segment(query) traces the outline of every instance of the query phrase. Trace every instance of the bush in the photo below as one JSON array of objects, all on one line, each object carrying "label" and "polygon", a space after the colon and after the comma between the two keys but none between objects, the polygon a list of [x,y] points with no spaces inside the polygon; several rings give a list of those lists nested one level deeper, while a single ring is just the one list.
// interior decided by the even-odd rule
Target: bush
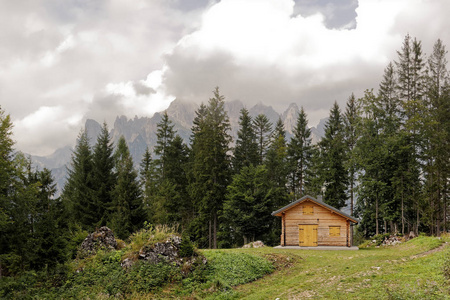
[{"label": "bush", "polygon": [[133,283],[132,287],[134,291],[146,293],[151,291],[168,283],[169,279],[175,275],[176,268],[173,266],[166,263],[160,263],[156,265],[141,261],[134,265],[130,271],[127,276],[130,282],[132,281]]},{"label": "bush", "polygon": [[221,251],[215,251],[209,252],[209,251],[204,254],[211,263],[210,268],[211,266],[212,271],[209,279],[216,281],[216,285],[222,287],[236,286],[237,285],[253,281],[264,276],[274,271],[274,267],[270,262],[263,258],[258,256],[245,253],[233,253]]},{"label": "bush", "polygon": [[179,256],[182,257],[190,257],[194,255],[194,247],[192,243],[189,239],[188,237],[184,236],[181,241],[179,252]]}]

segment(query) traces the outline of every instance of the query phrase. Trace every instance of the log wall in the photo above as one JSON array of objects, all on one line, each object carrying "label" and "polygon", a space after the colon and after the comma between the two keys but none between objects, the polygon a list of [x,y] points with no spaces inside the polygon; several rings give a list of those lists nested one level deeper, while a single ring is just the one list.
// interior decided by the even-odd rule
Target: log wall
[{"label": "log wall", "polygon": [[[309,201],[304,201],[284,212],[282,216],[282,226],[281,245],[292,246],[299,246],[299,230],[298,225],[313,224],[318,224],[318,246],[348,246],[350,242],[349,236],[349,221],[343,217],[333,212],[326,208]],[[329,231],[330,226],[340,226],[340,236],[330,236]],[[313,214],[303,214],[303,206],[313,206]],[[286,243],[284,243],[284,236],[286,239]]]}]

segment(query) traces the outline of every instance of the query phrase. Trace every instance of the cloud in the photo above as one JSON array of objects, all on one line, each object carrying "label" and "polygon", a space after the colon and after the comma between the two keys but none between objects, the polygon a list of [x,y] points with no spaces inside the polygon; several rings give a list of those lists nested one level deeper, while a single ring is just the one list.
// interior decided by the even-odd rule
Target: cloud
[{"label": "cloud", "polygon": [[[376,88],[386,65],[396,58],[396,50],[400,48],[404,37],[408,32],[419,39],[425,39],[429,49],[437,38],[442,36],[430,34],[423,24],[435,23],[436,31],[450,37],[445,31],[449,24],[448,18],[437,10],[444,2],[437,1],[430,5],[430,1],[405,1],[369,0],[359,1],[359,5],[353,1],[347,1],[347,10],[356,9],[341,29],[330,28],[332,15],[324,13],[325,7],[312,9],[303,14],[295,14],[296,3],[289,0],[252,0],[243,2],[238,0],[223,0],[204,13],[200,29],[182,38],[175,48],[166,58],[167,70],[164,77],[167,89],[171,94],[191,100],[206,101],[213,87],[218,85],[229,100],[240,99],[250,105],[262,101],[280,110],[286,108],[289,103],[294,102],[304,106],[307,112],[316,117],[311,123],[318,122],[319,116],[318,111],[327,111],[336,99],[342,106],[353,91],[359,97],[365,89]],[[353,30],[350,25],[354,17],[357,25]],[[339,13],[339,9],[333,4],[332,13]],[[421,15],[417,24],[415,15]]]},{"label": "cloud", "polygon": [[450,8],[450,1],[442,0],[344,0],[339,2],[328,0],[309,1],[305,0],[203,0],[189,1],[138,0],[131,2],[120,0],[79,1],[34,0],[24,5],[19,1],[0,1],[0,95],[2,108],[11,115],[16,126],[15,133],[18,149],[35,154],[46,154],[60,145],[73,144],[85,119],[90,118],[111,123],[117,115],[145,116],[166,108],[174,98],[206,102],[217,85],[228,100],[240,99],[249,106],[260,101],[282,111],[293,101],[304,107],[313,125],[326,116],[335,99],[342,107],[352,91],[359,97],[367,88],[377,88],[384,69],[388,62],[396,59],[396,50],[400,49],[404,36],[408,33],[422,41],[424,52],[430,52],[435,41],[440,38],[446,43],[450,43],[450,21],[446,13]]}]

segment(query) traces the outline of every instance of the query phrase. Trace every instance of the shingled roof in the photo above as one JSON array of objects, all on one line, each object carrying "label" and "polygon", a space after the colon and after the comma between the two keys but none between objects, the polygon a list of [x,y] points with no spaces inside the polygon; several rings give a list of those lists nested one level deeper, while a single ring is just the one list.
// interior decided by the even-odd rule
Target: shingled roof
[{"label": "shingled roof", "polygon": [[305,201],[311,201],[321,206],[325,207],[338,214],[346,218],[355,223],[359,223],[359,220],[335,208],[327,204],[308,195],[305,195],[305,196],[285,206],[280,209],[273,212],[272,213],[273,216],[281,216],[281,213]]}]

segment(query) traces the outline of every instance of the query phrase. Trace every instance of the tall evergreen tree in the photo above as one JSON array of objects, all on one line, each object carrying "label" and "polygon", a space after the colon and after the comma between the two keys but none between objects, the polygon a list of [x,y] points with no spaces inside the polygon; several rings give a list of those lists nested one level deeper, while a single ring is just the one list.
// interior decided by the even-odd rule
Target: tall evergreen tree
[{"label": "tall evergreen tree", "polygon": [[70,212],[69,216],[72,218],[71,223],[76,223],[86,230],[92,230],[98,221],[98,217],[97,213],[98,209],[97,204],[94,200],[94,194],[93,169],[92,152],[89,143],[89,139],[86,131],[81,131],[78,137],[78,141],[72,156],[71,166],[68,170],[68,176],[67,181],[63,189],[62,198],[65,205]]},{"label": "tall evergreen tree", "polygon": [[101,226],[106,225],[109,220],[108,217],[108,210],[110,209],[113,202],[112,192],[116,183],[116,177],[114,173],[114,168],[113,145],[108,130],[107,124],[104,123],[101,131],[93,151],[93,159],[92,180],[94,188],[93,197],[96,208],[96,226]]},{"label": "tall evergreen tree", "polygon": [[311,131],[308,127],[307,123],[308,123],[306,114],[302,106],[297,118],[297,122],[293,132],[293,136],[288,146],[288,156],[289,164],[291,168],[289,174],[289,183],[292,195],[294,200],[299,198],[306,194],[308,187],[308,181],[307,183],[309,169],[311,162],[312,151],[311,140]]},{"label": "tall evergreen tree", "polygon": [[401,51],[398,51],[397,74],[397,89],[399,97],[401,101],[404,118],[404,129],[407,134],[411,151],[410,160],[404,177],[408,179],[407,184],[412,187],[412,191],[409,197],[409,202],[413,203],[416,214],[414,230],[417,234],[420,226],[421,184],[420,179],[422,175],[421,157],[423,150],[423,138],[421,130],[424,126],[422,117],[425,112],[425,106],[423,101],[423,97],[425,84],[424,67],[425,63],[423,57],[421,42],[415,39],[411,41],[411,38],[408,34],[405,38]]},{"label": "tall evergreen tree", "polygon": [[260,158],[259,153],[259,149],[258,145],[256,141],[256,135],[253,128],[252,124],[252,120],[247,109],[243,107],[239,120],[239,129],[237,135],[236,145],[234,151],[234,155],[232,161],[233,168],[235,173],[239,173],[242,167],[253,165],[257,165]]},{"label": "tall evergreen tree", "polygon": [[[230,158],[228,154],[231,137],[229,134],[230,126],[227,114],[224,108],[224,98],[220,93],[217,87],[214,92],[214,97],[209,99],[208,106],[202,105],[197,112],[192,132],[191,145],[193,158],[191,164],[191,185],[190,192],[194,201],[198,214],[193,226],[197,228],[193,234],[203,245],[202,237],[208,236],[208,246],[211,248],[217,248],[217,241],[218,215],[222,209],[223,202],[226,192],[226,188],[230,180]],[[204,228],[206,224],[209,225],[206,233]]]},{"label": "tall evergreen tree", "polygon": [[324,202],[338,209],[340,209],[346,205],[347,196],[346,191],[348,180],[344,164],[346,159],[345,154],[346,154],[345,147],[343,121],[342,116],[337,102],[335,102],[330,112],[329,118],[325,126],[325,135],[319,143],[323,168],[323,172],[320,174],[322,183],[326,187],[324,198]]},{"label": "tall evergreen tree", "polygon": [[265,158],[266,153],[270,144],[271,137],[272,133],[272,124],[267,117],[263,114],[259,114],[259,115],[255,117],[253,121],[253,125],[254,131],[256,135],[258,147],[259,164],[262,164]]},{"label": "tall evergreen tree", "polygon": [[111,228],[119,238],[124,239],[128,237],[133,232],[141,228],[145,220],[142,195],[139,185],[137,172],[134,170],[132,158],[130,154],[129,149],[123,136],[122,135],[119,139],[116,150],[114,154],[115,164],[115,172],[117,179],[116,183],[112,191],[113,201],[109,209],[110,213],[109,222]]},{"label": "tall evergreen tree", "polygon": [[[267,175],[269,180],[281,191],[281,195],[276,199],[275,203],[275,207],[281,207],[286,205],[288,201],[287,195],[288,193],[286,188],[289,169],[288,168],[288,148],[286,140],[286,134],[282,120],[279,118],[276,124],[272,137],[272,141],[266,156],[265,164],[268,170],[270,170]],[[280,223],[276,220],[278,225]]]},{"label": "tall evergreen tree", "polygon": [[433,47],[433,51],[428,60],[427,71],[427,82],[426,103],[428,116],[425,128],[424,127],[426,140],[424,152],[426,187],[426,197],[428,201],[428,209],[427,218],[432,234],[439,234],[442,229],[446,230],[448,228],[446,223],[448,212],[448,180],[450,171],[450,164],[448,158],[450,155],[450,147],[449,143],[450,137],[450,99],[449,89],[450,79],[447,67],[447,51],[441,40],[437,40]]},{"label": "tall evergreen tree", "polygon": [[167,149],[172,142],[175,136],[174,127],[173,123],[169,118],[166,111],[162,114],[162,119],[157,125],[157,142],[154,150],[157,157],[155,163],[159,166],[162,180],[166,179],[166,168],[165,166],[168,159],[169,159],[167,153]]},{"label": "tall evergreen tree", "polygon": [[346,167],[348,175],[349,188],[350,200],[350,213],[353,217],[354,207],[354,190],[356,182],[356,162],[354,150],[356,145],[357,139],[357,134],[358,112],[356,100],[354,94],[352,93],[347,102],[346,109],[344,116],[344,123],[345,141],[347,154]]},{"label": "tall evergreen tree", "polygon": [[252,242],[261,237],[262,235],[270,230],[271,220],[270,212],[274,210],[274,204],[276,196],[275,189],[272,182],[266,179],[268,171],[264,165],[255,166],[251,165],[242,168],[240,173],[233,176],[233,180],[227,189],[226,201],[224,203],[224,218],[229,225],[233,230],[235,241],[238,244],[242,235],[243,239],[243,243]]},{"label": "tall evergreen tree", "polygon": [[170,143],[166,151],[167,156],[166,163],[165,163],[167,187],[171,186],[172,191],[173,189],[172,197],[166,201],[166,207],[168,214],[168,221],[171,223],[177,223],[181,225],[183,229],[187,227],[188,223],[193,217],[193,211],[192,202],[187,191],[188,184],[186,171],[189,149],[184,143],[182,138],[177,134]]}]

